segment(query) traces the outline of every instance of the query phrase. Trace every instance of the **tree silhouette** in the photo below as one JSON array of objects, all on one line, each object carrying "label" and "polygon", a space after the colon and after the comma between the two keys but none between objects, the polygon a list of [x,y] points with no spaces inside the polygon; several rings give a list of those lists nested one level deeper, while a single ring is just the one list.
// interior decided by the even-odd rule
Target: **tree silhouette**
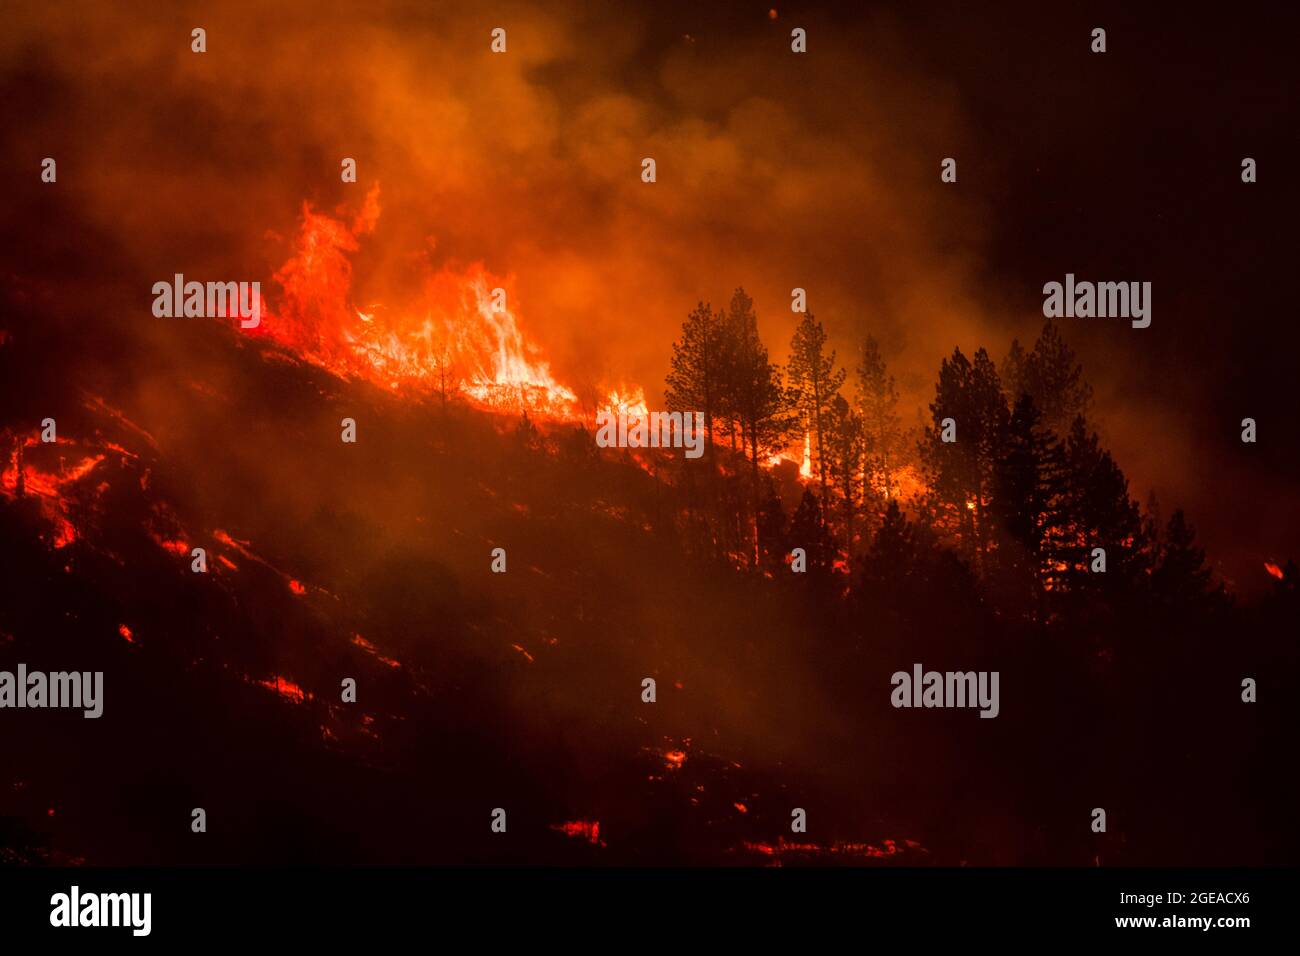
[{"label": "tree silhouette", "polygon": [[[941,365],[935,400],[930,406],[932,423],[919,448],[928,487],[925,508],[936,530],[956,540],[962,553],[977,565],[986,550],[990,529],[986,511],[992,496],[995,469],[1009,415],[996,370],[983,347],[977,351],[973,365],[958,348]],[[942,442],[943,420],[951,418],[956,426],[956,442]]]},{"label": "tree silhouette", "polygon": [[[741,287],[734,293],[727,315],[727,357],[724,363],[724,407],[728,409],[741,438],[742,451],[749,461],[752,510],[756,522],[759,509],[760,485],[760,463],[787,444],[792,431],[793,421],[791,401],[788,393],[782,386],[779,367],[769,361],[767,349],[760,340],[752,300]],[[758,562],[757,528],[755,524],[753,562]]]},{"label": "tree silhouette", "polygon": [[821,489],[824,497],[828,475],[828,465],[825,448],[827,425],[833,402],[846,378],[846,370],[835,370],[835,350],[827,351],[827,336],[822,326],[809,312],[804,317],[793,336],[787,372],[795,403],[805,427],[813,433],[813,455]]},{"label": "tree silhouette", "polygon": [[1195,608],[1213,594],[1217,596],[1223,589],[1212,589],[1212,573],[1205,565],[1205,553],[1196,543],[1195,531],[1181,508],[1174,511],[1165,528],[1157,549],[1155,565],[1151,577],[1152,588],[1156,595],[1169,603]]},{"label": "tree silhouette", "polygon": [[718,413],[721,388],[720,323],[708,304],[700,302],[683,323],[681,338],[673,343],[670,370],[666,377],[665,400],[670,411],[703,412],[708,446],[706,456],[712,457],[715,417]]},{"label": "tree silhouette", "polygon": [[829,580],[836,552],[835,544],[826,528],[821,501],[811,488],[805,489],[791,522],[788,538],[791,547],[804,548],[807,559],[807,574],[809,579],[821,582]]},{"label": "tree silhouette", "polygon": [[888,374],[877,343],[873,337],[867,335],[857,371],[857,410],[862,422],[864,466],[864,498],[871,500],[878,496],[887,503],[894,495],[894,477],[903,457],[902,429],[900,419],[896,411],[898,400],[894,377]]},{"label": "tree silhouette", "polygon": [[1010,415],[995,463],[992,494],[987,512],[996,541],[994,569],[1003,598],[1023,608],[1032,607],[1037,601],[1044,579],[1045,552],[1057,521],[1062,479],[1062,452],[1055,434],[1040,426],[1041,415],[1032,397],[1021,392]]},{"label": "tree silhouette", "polygon": [[855,525],[854,517],[861,503],[863,442],[861,419],[842,395],[836,395],[826,422],[826,455],[828,463],[827,510],[836,510],[843,525],[846,550],[851,556],[854,552]]},{"label": "tree silhouette", "polygon": [[[1098,439],[1080,415],[1074,421],[1063,445],[1063,479],[1054,550],[1060,572],[1056,577],[1069,592],[1097,594],[1101,590],[1136,584],[1144,566],[1147,541],[1138,504],[1129,497],[1127,478],[1108,452],[1100,446]],[[1103,576],[1090,571],[1092,550],[1099,547],[1106,551],[1106,571]]]},{"label": "tree silhouette", "polygon": [[1047,319],[1031,353],[1026,353],[1018,340],[1014,340],[1000,371],[1009,399],[1013,404],[1020,394],[1028,394],[1033,398],[1042,415],[1042,424],[1059,435],[1065,434],[1077,416],[1088,414],[1092,398],[1092,388],[1083,378],[1082,367],[1072,349],[1065,343],[1053,321]]}]

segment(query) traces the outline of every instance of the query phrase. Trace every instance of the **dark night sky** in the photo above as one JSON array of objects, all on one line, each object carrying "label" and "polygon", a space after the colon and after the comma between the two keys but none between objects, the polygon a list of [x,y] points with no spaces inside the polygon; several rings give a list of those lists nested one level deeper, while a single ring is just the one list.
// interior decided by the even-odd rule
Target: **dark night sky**
[{"label": "dark night sky", "polygon": [[[991,283],[1030,314],[1040,303],[1041,282],[1073,270],[1079,277],[1152,280],[1154,321],[1148,330],[1128,329],[1099,320],[1065,320],[1065,330],[1093,374],[1108,371],[1103,421],[1140,497],[1149,483],[1161,489],[1164,503],[1186,502],[1221,568],[1247,590],[1261,583],[1259,559],[1295,556],[1299,523],[1300,435],[1294,418],[1298,345],[1289,285],[1296,273],[1294,232],[1300,194],[1289,166],[1297,151],[1297,67],[1293,43],[1300,16],[1251,7],[1198,15],[1155,5],[1087,5],[1067,14],[1021,6],[982,17],[913,15],[908,29],[933,28],[942,54],[928,61],[960,88],[981,155],[972,165],[995,184],[986,273]],[[1168,471],[1162,427],[1183,434],[1177,469]],[[1108,29],[1108,53],[1094,56],[1081,40],[1096,25]],[[1239,421],[1247,415],[1260,422],[1259,444],[1241,444]],[[1240,161],[1245,155],[1257,159],[1261,177],[1252,186],[1240,182]]]}]

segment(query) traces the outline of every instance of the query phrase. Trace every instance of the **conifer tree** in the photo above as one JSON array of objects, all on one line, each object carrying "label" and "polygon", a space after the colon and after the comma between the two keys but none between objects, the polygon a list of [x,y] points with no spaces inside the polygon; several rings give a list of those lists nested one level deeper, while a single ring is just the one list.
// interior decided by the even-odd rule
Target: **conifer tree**
[{"label": "conifer tree", "polygon": [[862,499],[862,474],[863,440],[861,419],[842,395],[837,395],[832,403],[827,425],[828,495],[827,512],[834,511],[843,527],[846,550],[851,556],[854,552],[855,516]]},{"label": "conifer tree", "polygon": [[[979,349],[972,364],[958,348],[941,365],[935,400],[930,406],[932,423],[919,447],[928,488],[925,507],[936,530],[956,538],[961,551],[977,565],[986,550],[991,529],[986,512],[992,497],[996,461],[999,455],[1009,415],[997,373],[984,348]],[[943,442],[944,420],[953,420],[956,441]]]},{"label": "conifer tree", "polygon": [[826,454],[827,425],[832,405],[846,377],[846,370],[835,368],[835,351],[827,349],[827,336],[822,326],[809,312],[804,317],[793,336],[789,361],[786,369],[795,404],[805,428],[811,432],[814,467],[819,477],[819,486],[824,497],[828,479],[828,462]]},{"label": "conifer tree", "polygon": [[666,378],[666,403],[670,411],[703,412],[708,448],[705,455],[712,455],[715,416],[718,412],[721,389],[721,325],[708,304],[700,302],[683,323],[681,338],[673,343],[670,370]]},{"label": "conifer tree", "polygon": [[901,420],[897,412],[898,397],[893,376],[888,374],[876,340],[869,335],[864,342],[860,365],[857,370],[857,409],[862,425],[864,468],[864,496],[869,499],[879,496],[886,503],[895,496],[895,474],[902,463],[903,449]]}]

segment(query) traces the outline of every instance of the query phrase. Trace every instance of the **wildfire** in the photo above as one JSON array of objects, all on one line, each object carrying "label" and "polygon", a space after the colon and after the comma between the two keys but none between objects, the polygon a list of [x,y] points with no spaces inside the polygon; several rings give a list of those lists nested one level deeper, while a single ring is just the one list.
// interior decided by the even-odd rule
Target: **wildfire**
[{"label": "wildfire", "polygon": [[1282,570],[1278,565],[1271,562],[1265,562],[1264,567],[1268,574],[1281,581],[1284,577],[1284,574]]},{"label": "wildfire", "polygon": [[[595,409],[584,407],[573,390],[560,382],[523,332],[512,277],[493,276],[482,263],[446,264],[425,276],[419,293],[401,302],[354,302],[352,256],[375,228],[380,216],[378,183],[368,193],[359,212],[349,218],[342,208],[332,216],[304,203],[299,231],[290,257],[274,275],[282,293],[277,309],[262,297],[260,326],[240,332],[266,339],[298,357],[346,379],[363,380],[389,390],[406,390],[443,400],[456,396],[480,407],[552,421],[581,421],[593,411],[607,409],[634,419],[650,415],[644,392],[639,386],[611,388]],[[812,477],[810,435],[805,436],[800,476]]]},{"label": "wildfire", "polygon": [[[81,447],[73,443],[47,444],[28,438],[19,441],[0,475],[0,493],[10,498],[30,497],[38,502],[43,517],[54,526],[52,542],[56,549],[66,547],[78,538],[77,531],[69,517],[68,489],[95,469],[106,458],[106,454],[98,453],[85,454],[72,465],[67,463],[68,449]],[[47,460],[57,454],[57,466]]]},{"label": "wildfire", "polygon": [[367,380],[390,389],[409,389],[428,394],[457,394],[481,406],[558,419],[577,419],[578,401],[573,391],[557,381],[520,328],[512,279],[493,276],[478,262],[465,267],[449,265],[425,278],[420,296],[403,304],[369,303],[360,308],[352,302],[352,255],[375,226],[380,215],[379,188],[371,188],[360,212],[348,222],[305,206],[293,256],[274,275],[283,291],[282,308],[275,313],[263,302],[263,321],[256,333],[343,377]]}]

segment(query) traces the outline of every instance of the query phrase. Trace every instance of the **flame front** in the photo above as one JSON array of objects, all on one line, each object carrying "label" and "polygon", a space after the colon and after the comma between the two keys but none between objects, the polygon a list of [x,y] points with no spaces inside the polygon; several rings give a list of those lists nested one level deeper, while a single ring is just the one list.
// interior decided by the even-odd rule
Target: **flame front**
[{"label": "flame front", "polygon": [[359,250],[362,238],[373,231],[380,214],[378,186],[371,189],[360,212],[349,222],[314,210],[305,204],[293,255],[274,275],[283,292],[281,310],[275,311],[264,301],[262,326],[256,331],[314,363],[347,378],[367,380],[390,389],[412,389],[445,397],[453,393],[485,407],[560,419],[576,419],[578,402],[574,392],[559,382],[522,332],[514,301],[512,280],[491,275],[480,262],[460,269],[449,265],[425,277],[420,298],[397,307],[384,303],[353,304],[351,255]]}]

